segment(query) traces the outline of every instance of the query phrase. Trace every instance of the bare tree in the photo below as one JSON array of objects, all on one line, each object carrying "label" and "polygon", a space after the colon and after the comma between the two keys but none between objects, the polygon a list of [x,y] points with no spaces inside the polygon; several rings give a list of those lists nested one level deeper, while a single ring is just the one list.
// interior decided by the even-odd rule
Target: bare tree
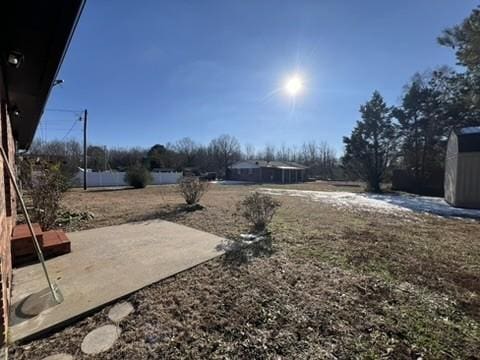
[{"label": "bare tree", "polygon": [[35,157],[41,157],[44,161],[61,164],[61,170],[64,176],[71,177],[77,172],[81,162],[83,151],[80,143],[72,139],[65,141],[55,140],[44,142],[40,142],[39,140],[35,140],[32,144],[28,152],[31,155]]},{"label": "bare tree", "polygon": [[190,137],[186,137],[179,140],[175,143],[174,148],[180,157],[183,167],[194,166],[195,156],[199,147]]},{"label": "bare tree", "polygon": [[301,157],[297,146],[295,144],[292,146],[291,153],[291,161],[296,162],[297,162],[301,161]]},{"label": "bare tree", "polygon": [[[243,148],[243,154],[236,138],[228,135],[223,135],[210,142],[208,146],[202,145],[187,137],[173,143],[157,144],[148,149],[140,148],[108,148],[102,145],[96,146],[91,145],[88,149],[89,161],[89,167],[100,170],[107,168],[120,171],[125,170],[136,164],[142,164],[148,168],[170,168],[180,170],[186,167],[193,167],[203,172],[215,171],[221,176],[225,176],[230,165],[241,158],[251,160],[258,158],[270,161],[274,160],[299,162],[308,166],[310,174],[330,177],[334,167],[338,167],[334,149],[333,151],[326,142],[317,143],[313,141],[307,142],[300,147],[283,143],[277,149],[271,144],[266,145],[262,152],[257,152],[254,146],[248,142]],[[41,155],[45,158],[60,159],[65,162],[73,174],[81,167],[82,151],[81,145],[73,140],[68,142],[56,141],[42,142],[36,141],[32,144],[29,153],[35,155]]]},{"label": "bare tree", "polygon": [[241,149],[240,145],[238,141],[235,137],[228,135],[224,134],[214,139],[210,143],[210,150],[213,156],[216,167],[221,173],[225,178],[228,173],[228,167],[241,158]]},{"label": "bare tree", "polygon": [[248,160],[254,160],[256,157],[256,153],[255,148],[252,144],[248,143],[243,147],[245,148],[244,153],[245,159]]},{"label": "bare tree", "polygon": [[276,160],[285,161],[291,161],[291,154],[292,152],[290,148],[284,143],[282,143],[279,149],[276,154]]},{"label": "bare tree", "polygon": [[266,144],[262,156],[264,160],[269,161],[274,161],[275,159],[275,146],[274,146],[270,144]]},{"label": "bare tree", "polygon": [[337,165],[337,159],[336,154],[334,149],[329,146],[326,142],[322,141],[318,147],[318,158],[316,166],[318,175],[326,178],[330,178],[333,176],[334,170]]},{"label": "bare tree", "polygon": [[132,148],[113,148],[109,150],[109,154],[108,158],[110,167],[111,169],[120,170],[125,170],[129,167],[142,162],[147,156],[147,150],[139,147]]}]

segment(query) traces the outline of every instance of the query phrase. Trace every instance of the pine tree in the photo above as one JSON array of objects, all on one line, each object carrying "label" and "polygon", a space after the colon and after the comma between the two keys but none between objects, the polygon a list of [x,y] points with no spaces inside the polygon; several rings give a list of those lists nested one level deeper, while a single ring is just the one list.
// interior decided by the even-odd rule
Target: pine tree
[{"label": "pine tree", "polygon": [[411,172],[415,181],[415,191],[421,193],[433,173],[437,172],[443,168],[445,143],[444,139],[448,136],[448,128],[446,125],[447,116],[441,103],[438,91],[427,82],[417,73],[406,89],[402,101],[402,106],[396,109],[394,113],[399,123],[399,128],[402,142],[401,147],[401,152],[403,163],[407,170]]},{"label": "pine tree", "polygon": [[438,41],[441,45],[453,48],[456,52],[456,56],[458,60],[458,64],[466,66],[471,71],[480,71],[480,8],[478,8],[473,10],[469,17],[468,17],[460,24],[448,29],[444,30],[442,35],[438,39]]},{"label": "pine tree", "polygon": [[392,111],[386,104],[379,92],[375,91],[371,99],[365,104],[360,107],[361,120],[359,120],[350,137],[344,137],[343,141],[346,145],[345,154],[342,160],[346,169],[366,182],[368,191],[377,192],[381,191],[381,183],[385,178],[386,173],[392,161],[395,154],[396,134],[396,130],[392,120]]}]

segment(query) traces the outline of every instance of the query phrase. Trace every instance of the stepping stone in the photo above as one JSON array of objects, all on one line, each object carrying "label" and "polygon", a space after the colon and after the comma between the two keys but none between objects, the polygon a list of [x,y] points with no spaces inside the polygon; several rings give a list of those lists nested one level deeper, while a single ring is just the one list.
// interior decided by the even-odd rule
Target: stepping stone
[{"label": "stepping stone", "polygon": [[94,330],[87,334],[83,341],[81,345],[81,349],[83,353],[88,354],[97,354],[104,351],[109,350],[117,339],[121,330],[114,325],[105,325]]},{"label": "stepping stone", "polygon": [[111,308],[108,314],[109,319],[114,322],[117,323],[119,322],[129,315],[134,309],[132,305],[128,302],[122,302],[117,304]]},{"label": "stepping stone", "polygon": [[73,356],[70,355],[65,353],[58,353],[60,354],[56,354],[48,356],[42,359],[45,360],[73,360]]}]

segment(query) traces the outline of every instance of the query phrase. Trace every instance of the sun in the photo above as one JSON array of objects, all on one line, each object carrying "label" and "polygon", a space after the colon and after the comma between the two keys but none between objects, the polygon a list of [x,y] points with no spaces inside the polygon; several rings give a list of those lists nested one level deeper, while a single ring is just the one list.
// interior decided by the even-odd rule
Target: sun
[{"label": "sun", "polygon": [[287,80],[284,87],[286,92],[291,96],[295,96],[299,93],[300,93],[303,87],[303,82],[300,76],[296,75],[294,75],[287,79]]}]

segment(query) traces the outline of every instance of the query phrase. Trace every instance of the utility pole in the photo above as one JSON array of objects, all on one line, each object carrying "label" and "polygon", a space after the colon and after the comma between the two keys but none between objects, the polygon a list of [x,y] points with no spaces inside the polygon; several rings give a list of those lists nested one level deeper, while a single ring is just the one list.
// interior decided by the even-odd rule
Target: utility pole
[{"label": "utility pole", "polygon": [[105,144],[104,147],[104,171],[107,171],[107,148]]},{"label": "utility pole", "polygon": [[84,173],[83,186],[84,190],[87,190],[87,115],[88,117],[87,109],[85,109],[84,112],[83,123],[84,121],[83,138],[83,153],[84,157],[83,161]]}]

